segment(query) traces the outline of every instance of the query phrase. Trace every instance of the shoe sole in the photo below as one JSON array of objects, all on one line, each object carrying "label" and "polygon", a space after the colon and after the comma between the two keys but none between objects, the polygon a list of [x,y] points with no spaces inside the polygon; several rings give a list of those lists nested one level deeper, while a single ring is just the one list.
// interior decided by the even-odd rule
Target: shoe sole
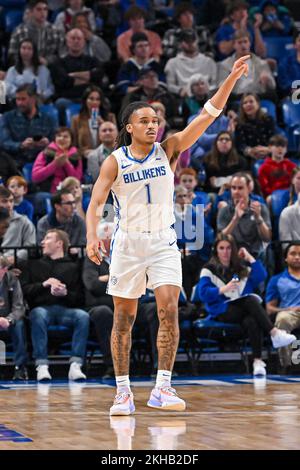
[{"label": "shoe sole", "polygon": [[132,410],[127,410],[121,411],[123,410],[117,411],[110,411],[110,416],[128,416],[134,413],[135,412],[135,408]]},{"label": "shoe sole", "polygon": [[148,407],[165,411],[185,411],[186,407],[186,406],[185,402],[184,404],[174,404],[163,406],[159,406],[153,405],[148,402],[147,405]]}]

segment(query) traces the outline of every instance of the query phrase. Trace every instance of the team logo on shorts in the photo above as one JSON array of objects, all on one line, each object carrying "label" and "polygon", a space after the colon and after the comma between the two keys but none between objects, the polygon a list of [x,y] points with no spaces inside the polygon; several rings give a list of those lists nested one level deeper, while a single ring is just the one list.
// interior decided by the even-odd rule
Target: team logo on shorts
[{"label": "team logo on shorts", "polygon": [[116,285],[118,281],[117,277],[113,276],[112,275],[110,282],[112,285]]}]

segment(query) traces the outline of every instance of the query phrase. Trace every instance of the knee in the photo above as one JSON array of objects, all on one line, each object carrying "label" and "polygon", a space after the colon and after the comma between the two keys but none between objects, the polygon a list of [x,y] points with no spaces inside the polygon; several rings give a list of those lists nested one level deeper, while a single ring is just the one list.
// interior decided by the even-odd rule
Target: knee
[{"label": "knee", "polygon": [[76,321],[83,323],[89,323],[89,314],[85,311],[80,309],[76,309],[74,313],[75,313],[75,317]]},{"label": "knee", "polygon": [[160,321],[173,321],[178,319],[178,303],[172,300],[169,300],[165,302],[165,304],[158,309],[158,314]]},{"label": "knee", "polygon": [[289,312],[285,311],[282,311],[277,314],[275,322],[275,325],[277,328],[284,329],[288,330],[290,327],[290,316]]},{"label": "knee", "polygon": [[32,309],[29,316],[31,322],[46,322],[47,320],[48,313],[46,309],[39,307],[35,307],[37,308]]},{"label": "knee", "polygon": [[135,318],[136,315],[128,312],[124,310],[114,311],[114,317],[113,328],[118,331],[118,333],[122,334],[123,333],[127,333],[131,331],[134,324]]},{"label": "knee", "polygon": [[103,322],[105,320],[113,319],[113,312],[110,307],[106,306],[99,306],[101,307],[96,307],[91,310],[90,313],[90,318],[93,323]]}]

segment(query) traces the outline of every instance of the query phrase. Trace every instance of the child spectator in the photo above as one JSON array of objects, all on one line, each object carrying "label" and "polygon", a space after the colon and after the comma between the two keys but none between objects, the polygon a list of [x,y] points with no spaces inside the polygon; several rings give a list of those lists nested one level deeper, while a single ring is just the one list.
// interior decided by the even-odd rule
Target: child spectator
[{"label": "child spectator", "polygon": [[14,210],[18,213],[22,215],[26,215],[33,222],[33,217],[34,209],[33,205],[27,200],[23,197],[27,194],[28,188],[27,182],[22,176],[16,175],[11,177],[7,181],[7,187],[13,195],[14,199]]}]

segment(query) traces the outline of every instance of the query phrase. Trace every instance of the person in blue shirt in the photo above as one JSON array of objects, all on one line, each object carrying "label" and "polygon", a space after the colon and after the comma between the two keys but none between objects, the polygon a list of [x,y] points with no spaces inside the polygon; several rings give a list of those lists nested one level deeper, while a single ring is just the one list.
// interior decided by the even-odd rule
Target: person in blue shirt
[{"label": "person in blue shirt", "polygon": [[7,180],[7,187],[13,195],[14,199],[14,210],[18,213],[22,215],[26,215],[32,222],[33,220],[34,208],[32,204],[27,200],[23,198],[27,192],[28,188],[27,181],[23,177],[18,175],[14,175]]},{"label": "person in blue shirt", "polygon": [[271,37],[288,36],[291,32],[293,25],[293,21],[289,14],[288,9],[277,4],[278,2],[274,0],[263,0],[260,5],[258,12],[262,13],[263,19],[261,26],[261,30],[264,38],[265,36]]},{"label": "person in blue shirt", "polygon": [[[276,314],[275,326],[289,333],[300,327],[300,242],[296,241],[289,244],[286,249],[284,254],[287,267],[284,271],[272,277],[268,284],[266,294],[266,305],[269,315]],[[279,349],[279,355],[281,366],[285,369],[291,365],[291,358],[292,352],[291,347],[284,347]]]},{"label": "person in blue shirt", "polygon": [[278,78],[277,76],[278,83],[278,87],[280,88],[282,95],[286,96],[290,95],[291,91],[294,91],[296,87],[293,89],[293,82],[299,80],[300,74],[300,31],[297,31],[294,37],[294,48],[285,55],[282,58],[279,62],[278,69]]},{"label": "person in blue shirt", "polygon": [[283,330],[274,327],[265,310],[262,306],[258,296],[253,294],[260,284],[266,279],[266,271],[261,262],[257,260],[243,247],[238,250],[237,246],[232,236],[220,233],[216,238],[210,260],[201,270],[200,279],[196,288],[196,295],[202,301],[209,316],[221,322],[240,324],[247,333],[253,352],[253,375],[266,375],[266,364],[261,360],[263,334],[270,334],[274,348],[280,347],[284,344],[289,345],[295,340],[295,336],[287,333]]}]

